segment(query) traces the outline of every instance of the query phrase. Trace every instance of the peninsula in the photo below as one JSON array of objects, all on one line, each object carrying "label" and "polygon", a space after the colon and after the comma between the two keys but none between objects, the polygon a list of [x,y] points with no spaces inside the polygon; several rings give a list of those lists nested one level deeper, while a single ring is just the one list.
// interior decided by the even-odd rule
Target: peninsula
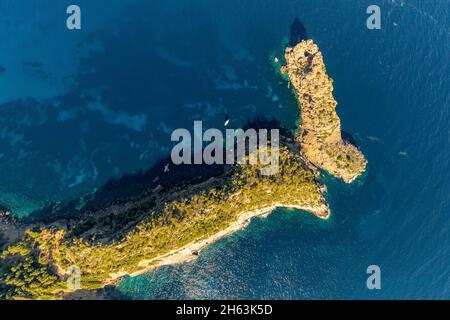
[{"label": "peninsula", "polygon": [[[219,239],[246,226],[253,217],[266,215],[278,207],[293,208],[307,211],[320,218],[327,219],[331,213],[324,197],[325,187],[320,181],[320,168],[350,183],[365,170],[366,161],[357,148],[342,139],[339,119],[335,111],[336,102],[333,98],[331,81],[327,76],[320,51],[312,41],[307,40],[285,50],[286,65],[281,69],[288,74],[290,82],[295,89],[301,108],[302,123],[295,137],[286,135],[280,137],[279,168],[277,173],[267,176],[261,175],[258,165],[242,164],[224,165],[219,174],[181,186],[163,186],[159,176],[151,180],[157,185],[124,200],[118,199],[95,206],[81,206],[79,215],[69,220],[58,218],[46,223],[34,223],[26,225],[9,217],[0,217],[0,243],[2,251],[0,258],[0,297],[4,299],[48,299],[63,298],[74,290],[67,287],[68,271],[73,265],[81,270],[81,289],[92,290],[116,283],[125,275],[137,275],[162,265],[184,262],[195,258],[201,249]],[[259,147],[255,152],[270,152],[270,148]]]}]

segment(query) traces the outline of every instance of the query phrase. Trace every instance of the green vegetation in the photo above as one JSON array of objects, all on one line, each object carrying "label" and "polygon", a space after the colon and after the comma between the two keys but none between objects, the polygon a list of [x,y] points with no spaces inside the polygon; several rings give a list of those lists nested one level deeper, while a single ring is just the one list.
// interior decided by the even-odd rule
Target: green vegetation
[{"label": "green vegetation", "polygon": [[23,299],[40,297],[41,298],[55,298],[54,291],[61,289],[63,284],[55,273],[50,268],[49,261],[47,261],[45,256],[41,256],[35,240],[38,238],[38,234],[28,231],[25,237],[19,243],[4,250],[0,257],[2,262],[0,270],[1,276],[0,297],[5,299]]},{"label": "green vegetation", "polygon": [[[326,208],[319,184],[315,180],[314,172],[307,168],[298,156],[289,151],[287,147],[281,147],[280,156],[279,172],[271,176],[261,176],[258,165],[245,164],[237,165],[223,177],[217,178],[207,186],[194,191],[188,196],[181,196],[175,200],[165,202],[162,208],[149,208],[147,216],[130,232],[124,234],[120,240],[107,243],[91,243],[79,237],[69,237],[67,232],[63,230],[44,228],[34,231],[29,231],[16,245],[8,247],[2,254],[0,262],[3,266],[0,278],[5,287],[1,292],[3,298],[45,298],[58,297],[58,292],[64,289],[67,269],[73,265],[80,267],[82,273],[81,284],[82,289],[93,289],[102,287],[113,278],[112,274],[133,273],[158,262],[158,257],[188,244],[208,237],[228,227],[241,213],[279,204],[294,205],[315,208]],[[145,259],[148,263],[142,264]]]}]

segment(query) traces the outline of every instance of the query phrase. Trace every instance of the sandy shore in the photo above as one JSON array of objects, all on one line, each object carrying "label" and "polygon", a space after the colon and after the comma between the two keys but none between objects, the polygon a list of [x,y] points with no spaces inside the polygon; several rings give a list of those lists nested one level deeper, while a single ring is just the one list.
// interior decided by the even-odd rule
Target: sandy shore
[{"label": "sandy shore", "polygon": [[162,266],[181,263],[193,260],[197,257],[199,252],[204,248],[212,244],[222,238],[246,227],[250,222],[253,217],[265,217],[277,208],[285,208],[302,210],[309,212],[322,219],[326,219],[330,216],[330,211],[328,207],[325,203],[320,207],[316,208],[296,205],[286,205],[279,203],[273,205],[252,211],[240,213],[237,220],[225,229],[218,232],[205,239],[198,240],[180,248],[171,251],[163,255],[147,260],[142,260],[138,265],[143,268],[136,272],[130,274],[126,272],[120,272],[111,274],[111,280],[106,284],[113,284],[118,282],[123,276],[128,275],[133,277],[147,272]]}]

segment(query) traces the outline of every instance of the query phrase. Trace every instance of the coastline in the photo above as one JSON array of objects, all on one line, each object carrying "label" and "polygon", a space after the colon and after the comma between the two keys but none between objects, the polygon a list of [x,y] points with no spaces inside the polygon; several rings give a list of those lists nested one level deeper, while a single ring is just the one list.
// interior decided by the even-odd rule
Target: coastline
[{"label": "coastline", "polygon": [[147,260],[143,260],[138,264],[143,267],[143,269],[132,273],[122,272],[111,274],[111,280],[104,284],[107,285],[115,285],[125,276],[136,277],[165,265],[170,265],[188,262],[196,259],[200,251],[221,239],[247,227],[253,217],[266,217],[278,208],[294,209],[301,210],[308,212],[323,220],[327,220],[330,215],[330,209],[324,202],[322,208],[303,207],[305,206],[276,203],[273,205],[250,211],[244,212],[238,215],[238,219],[226,228],[212,235],[205,239],[196,241],[157,257]]}]

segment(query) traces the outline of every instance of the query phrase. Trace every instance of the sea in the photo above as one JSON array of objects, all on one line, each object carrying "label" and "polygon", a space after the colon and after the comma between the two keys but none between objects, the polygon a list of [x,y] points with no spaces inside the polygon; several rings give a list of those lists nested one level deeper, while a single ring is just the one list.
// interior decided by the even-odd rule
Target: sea
[{"label": "sea", "polygon": [[[130,299],[450,299],[450,0],[438,0],[95,0],[58,1],[50,0],[0,0],[0,207],[10,208],[16,216],[23,217],[41,209],[50,202],[62,202],[92,194],[108,181],[148,169],[160,159],[168,156],[173,145],[169,136],[176,127],[193,130],[193,120],[203,120],[203,127],[224,128],[224,120],[229,120],[228,127],[237,128],[258,117],[275,118],[285,127],[293,129],[298,125],[298,106],[293,94],[274,67],[273,56],[281,57],[288,40],[291,24],[297,17],[322,52],[329,76],[334,79],[334,93],[343,130],[349,133],[369,162],[363,176],[350,185],[325,174],[323,179],[332,213],[327,221],[302,211],[278,209],[266,218],[255,218],[246,228],[218,241],[202,251],[195,261],[160,268],[137,277],[125,277],[115,288],[120,296]],[[81,30],[66,28],[67,6],[77,4],[81,11]],[[380,7],[381,29],[369,29],[366,23],[371,13],[366,10],[371,4]],[[368,286],[368,267],[379,266],[379,289]]]}]

